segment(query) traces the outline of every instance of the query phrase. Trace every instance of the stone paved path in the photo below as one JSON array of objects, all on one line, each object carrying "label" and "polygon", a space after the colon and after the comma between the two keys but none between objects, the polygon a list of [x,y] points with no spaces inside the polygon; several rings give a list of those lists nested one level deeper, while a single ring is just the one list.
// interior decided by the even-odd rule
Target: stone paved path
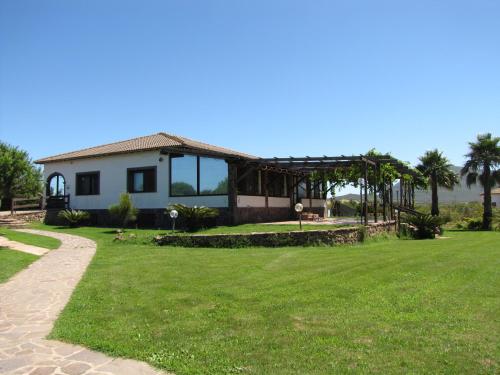
[{"label": "stone paved path", "polygon": [[0,246],[5,247],[12,249],[40,256],[48,252],[50,250],[45,248],[24,244],[16,241],[12,241],[2,236],[0,236]]},{"label": "stone paved path", "polygon": [[95,242],[81,237],[65,234],[33,230],[22,230],[26,232],[51,236],[61,240],[62,244],[59,249],[51,251],[12,278],[4,284],[0,284],[0,374],[11,375],[17,374],[42,375],[58,374],[65,375],[156,375],[165,374],[144,363],[132,360],[111,358],[103,354],[78,346],[44,339],[51,330],[58,315],[68,301],[73,290],[82,276],[96,249]]}]

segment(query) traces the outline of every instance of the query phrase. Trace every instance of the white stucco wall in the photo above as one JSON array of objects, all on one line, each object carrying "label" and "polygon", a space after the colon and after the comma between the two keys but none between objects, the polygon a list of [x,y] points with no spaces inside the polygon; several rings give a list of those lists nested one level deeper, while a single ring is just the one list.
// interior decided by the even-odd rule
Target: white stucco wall
[{"label": "white stucco wall", "polygon": [[[66,194],[70,194],[70,204],[73,209],[106,209],[112,204],[117,202],[120,194],[127,191],[127,168],[157,166],[157,191],[153,193],[131,193],[135,205],[139,208],[164,208],[173,203],[182,203],[190,206],[201,205],[212,207],[228,207],[228,195],[220,196],[178,197],[169,197],[169,161],[167,155],[160,155],[159,151],[151,151],[96,158],[82,159],[64,162],[50,163],[44,165],[44,173],[45,181],[52,173],[57,172],[62,174],[66,181]],[[75,183],[76,173],[100,171],[100,195],[79,196],[75,195]],[[162,157],[163,161],[158,160]]]},{"label": "white stucco wall", "polygon": [[[500,207],[500,194],[496,193],[492,193],[491,198],[492,196],[492,204],[496,207]],[[484,197],[481,193],[481,202],[484,203]]]},{"label": "white stucco wall", "polygon": [[303,203],[304,208],[308,208],[311,207],[315,208],[319,207],[323,207],[326,201],[322,199],[312,199],[312,207],[310,204],[310,199],[308,198],[303,198],[301,201],[302,205]]},{"label": "white stucco wall", "polygon": [[[249,207],[261,207],[259,208],[265,207],[265,196],[259,196],[237,195],[237,206],[242,208]],[[290,207],[290,198],[286,197],[268,197],[268,207]]]},{"label": "white stucco wall", "polygon": [[[496,193],[493,193],[491,197],[492,197],[492,204],[496,207],[500,207],[500,194]],[[484,199],[481,200],[484,202]],[[483,196],[482,198],[484,198]]]}]

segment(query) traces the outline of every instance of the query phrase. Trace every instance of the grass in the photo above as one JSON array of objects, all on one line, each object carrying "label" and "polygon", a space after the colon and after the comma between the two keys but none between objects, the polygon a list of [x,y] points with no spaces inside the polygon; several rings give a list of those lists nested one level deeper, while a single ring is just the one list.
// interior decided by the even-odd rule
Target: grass
[{"label": "grass", "polygon": [[[299,231],[300,229],[298,224],[240,224],[242,225],[230,226],[221,226],[199,230],[193,234],[241,234],[255,232],[280,232]],[[344,224],[331,224],[333,225],[323,224],[318,225],[303,223],[302,228],[303,231],[336,229],[347,226]],[[182,234],[184,232],[178,232]]]},{"label": "grass", "polygon": [[38,256],[21,252],[20,251],[12,250],[4,247],[0,247],[0,283],[5,282],[15,274],[26,267],[33,262],[39,258]]},{"label": "grass", "polygon": [[10,240],[19,242],[27,245],[31,245],[40,247],[48,249],[54,249],[58,248],[61,244],[59,240],[54,238],[41,235],[37,235],[28,233],[20,232],[3,227],[0,227],[0,236],[5,236]]},{"label": "grass", "polygon": [[99,250],[55,326],[50,338],[76,343],[113,355],[139,359],[179,374],[242,374],[408,373],[497,373],[500,354],[500,295],[498,232],[446,232],[449,239],[420,241],[390,239],[370,242],[358,246],[330,248],[224,249],[196,249],[157,247],[141,243],[114,243],[109,230],[95,227],[63,230],[97,240]]}]

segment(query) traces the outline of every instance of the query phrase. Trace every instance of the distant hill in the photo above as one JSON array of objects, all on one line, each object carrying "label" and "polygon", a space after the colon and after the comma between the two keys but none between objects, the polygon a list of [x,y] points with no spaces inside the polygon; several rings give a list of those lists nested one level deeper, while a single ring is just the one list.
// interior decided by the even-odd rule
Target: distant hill
[{"label": "distant hill", "polygon": [[[438,194],[440,203],[466,202],[481,201],[482,186],[478,184],[472,186],[470,190],[466,185],[465,178],[461,178],[460,184],[451,191],[446,189],[438,188]],[[416,190],[415,195],[415,199],[417,203],[431,203],[431,191],[430,190]],[[348,194],[336,197],[337,200],[343,199],[359,201],[359,194]],[[397,193],[395,192],[399,191],[399,183],[394,188],[394,200],[396,200]],[[453,169],[456,173],[460,173],[460,167],[454,166]]]},{"label": "distant hill", "polygon": [[359,201],[360,199],[360,195],[358,194],[344,194],[346,195],[336,196],[335,199],[338,200],[348,200]]}]

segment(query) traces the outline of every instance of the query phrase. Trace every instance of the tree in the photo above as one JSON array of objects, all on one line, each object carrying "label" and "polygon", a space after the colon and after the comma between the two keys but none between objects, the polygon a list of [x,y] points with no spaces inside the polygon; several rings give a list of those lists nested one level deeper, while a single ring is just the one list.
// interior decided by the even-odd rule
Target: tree
[{"label": "tree", "polygon": [[38,195],[43,191],[42,176],[40,169],[34,165],[27,152],[0,141],[0,188],[1,210],[7,210],[11,208],[12,198],[19,197],[32,197]]},{"label": "tree", "polygon": [[482,230],[490,230],[492,221],[492,208],[491,191],[495,184],[500,184],[500,170],[496,169],[500,166],[500,137],[493,138],[490,132],[483,135],[477,135],[477,142],[469,142],[470,151],[466,156],[468,159],[461,171],[461,175],[466,177],[466,182],[468,187],[479,182],[483,187],[484,191],[483,214]]},{"label": "tree", "polygon": [[438,198],[438,187],[443,187],[452,191],[455,185],[459,183],[458,175],[452,170],[452,166],[449,161],[442,153],[436,149],[434,150],[428,151],[422,156],[419,159],[421,163],[416,167],[427,180],[429,186],[430,185],[432,193],[432,204],[431,213],[434,217],[439,215]]}]

